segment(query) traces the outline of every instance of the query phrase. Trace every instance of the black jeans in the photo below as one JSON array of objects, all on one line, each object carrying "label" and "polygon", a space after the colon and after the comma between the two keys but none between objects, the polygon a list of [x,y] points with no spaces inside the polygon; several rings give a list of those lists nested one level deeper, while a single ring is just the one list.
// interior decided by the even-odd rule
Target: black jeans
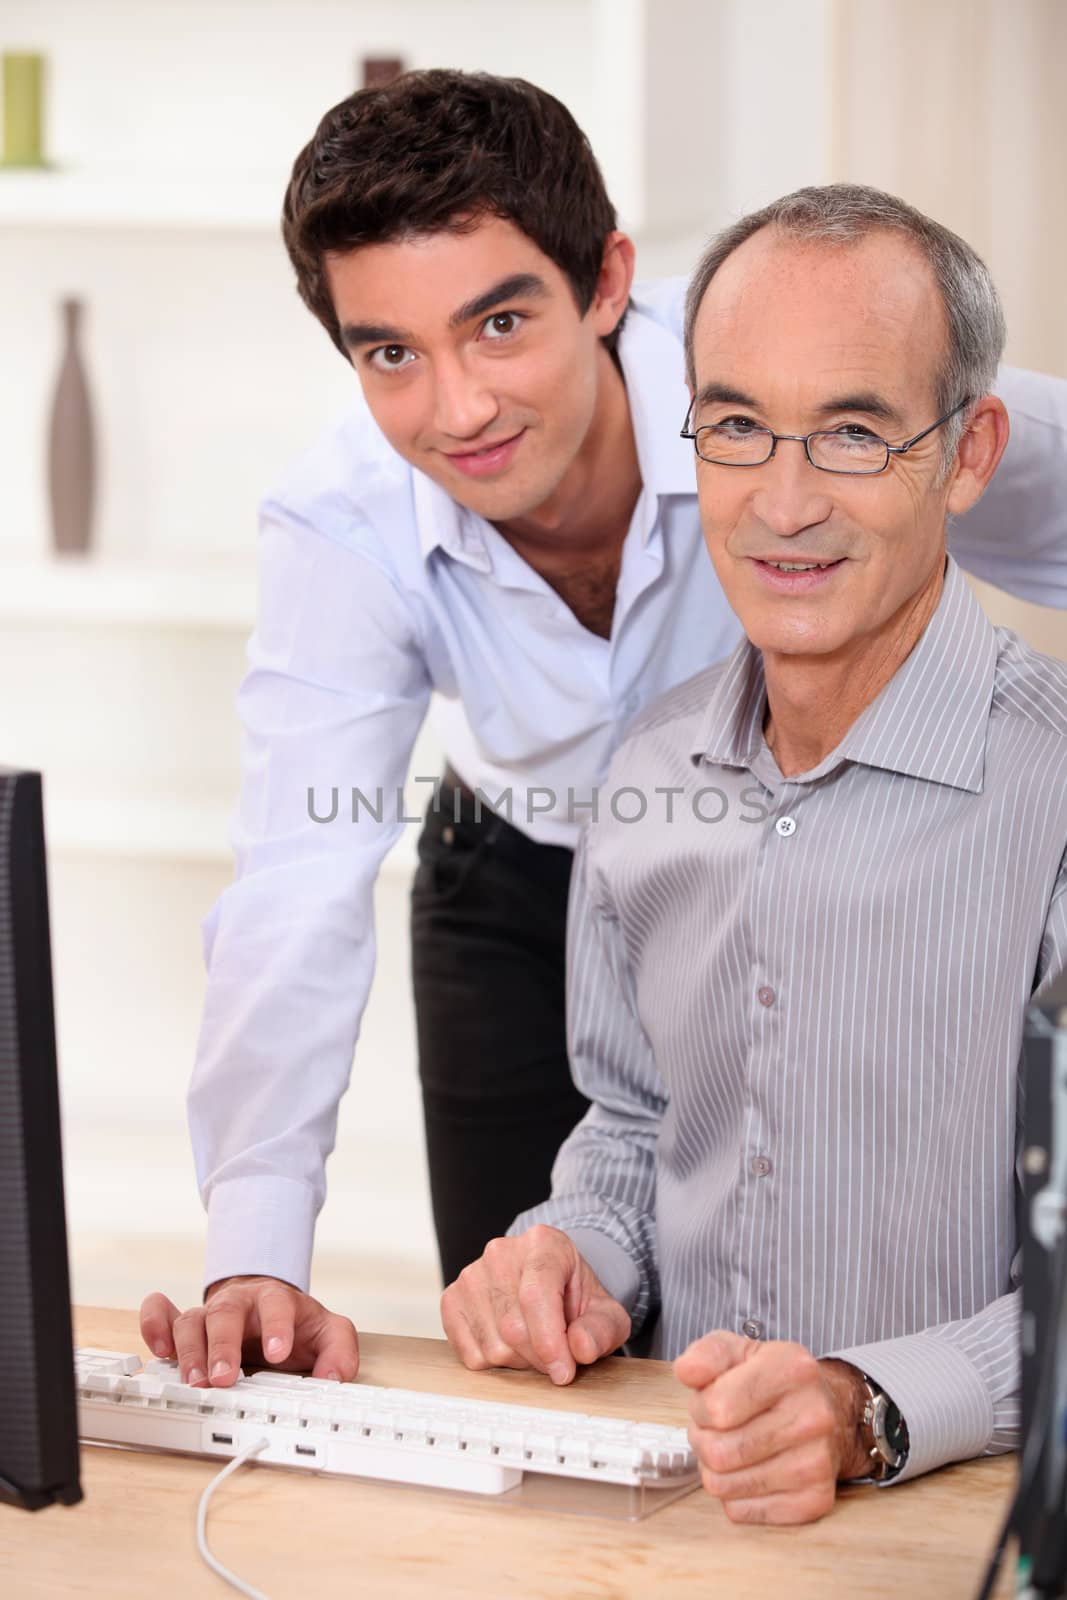
[{"label": "black jeans", "polygon": [[438,813],[429,808],[419,843],[419,862],[412,893],[413,982],[432,1205],[445,1284],[481,1254],[488,1239],[503,1234],[519,1212],[549,1197],[551,1166],[557,1150],[588,1104],[571,1081],[566,1048],[564,1000],[566,906],[572,860],[569,848],[537,844],[484,805],[477,821],[473,797],[445,781]]}]

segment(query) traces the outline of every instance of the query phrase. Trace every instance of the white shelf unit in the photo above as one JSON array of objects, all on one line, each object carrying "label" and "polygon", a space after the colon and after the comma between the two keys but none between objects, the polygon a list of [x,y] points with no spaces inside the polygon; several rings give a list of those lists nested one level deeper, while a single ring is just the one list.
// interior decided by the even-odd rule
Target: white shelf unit
[{"label": "white shelf unit", "polygon": [[253,565],[201,565],[186,569],[143,562],[120,563],[73,556],[31,561],[0,561],[0,621],[14,623],[57,623],[105,626],[229,629],[250,635],[255,623],[255,573]]},{"label": "white shelf unit", "polygon": [[[144,562],[121,563],[68,557],[0,564],[0,628],[32,635],[76,632],[83,639],[87,672],[102,670],[105,652],[124,636],[136,652],[138,635],[171,642],[166,648],[192,661],[207,634],[226,644],[227,659],[238,656],[255,623],[255,573],[251,565],[203,564],[185,569]],[[49,847],[77,856],[94,855],[158,861],[230,864],[229,828],[236,798],[236,769],[228,792],[175,791],[153,784],[150,770],[132,790],[129,783],[102,787],[99,774],[77,781],[69,768],[47,792]],[[418,824],[409,825],[382,864],[383,876],[407,884],[416,868]],[[425,805],[425,792],[413,784],[406,800],[406,814],[413,816]],[[38,648],[37,667],[28,674],[41,683],[48,650]],[[239,740],[236,719],[232,730],[234,761]],[[25,641],[26,661],[33,662],[33,643]],[[52,702],[46,695],[42,716]]]},{"label": "white shelf unit", "polygon": [[[111,794],[96,785],[66,783],[56,795],[46,790],[46,824],[49,850],[76,857],[96,856],[160,862],[213,864],[228,868],[232,860],[229,833],[235,801],[219,797],[198,798],[151,792]],[[420,824],[409,824],[382,864],[381,873],[386,879],[407,885],[417,865],[417,840]],[[420,797],[408,795],[406,815],[414,815]]]},{"label": "white shelf unit", "polygon": [[144,173],[94,173],[57,169],[26,170],[0,167],[0,226],[33,227],[205,229],[278,232],[286,178],[239,178],[222,182],[213,177],[150,176]]},{"label": "white shelf unit", "polygon": [[63,785],[57,794],[50,791],[46,781],[46,829],[49,850],[69,856],[107,856],[144,861],[216,863],[223,866],[231,857],[228,839],[231,809],[223,800],[199,800],[167,794],[111,795],[94,786]]}]

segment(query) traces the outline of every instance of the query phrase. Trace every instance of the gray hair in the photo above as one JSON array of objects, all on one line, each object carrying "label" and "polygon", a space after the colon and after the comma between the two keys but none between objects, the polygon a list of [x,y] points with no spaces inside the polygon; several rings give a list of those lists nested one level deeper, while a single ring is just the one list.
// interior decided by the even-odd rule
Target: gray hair
[{"label": "gray hair", "polygon": [[[947,412],[966,396],[973,402],[991,391],[1007,334],[999,297],[987,266],[963,239],[895,196],[868,186],[841,183],[802,188],[730,224],[710,241],[690,281],[685,307],[684,340],[687,377],[695,388],[693,337],[696,318],[710,281],[728,256],[755,232],[772,225],[791,236],[805,240],[852,243],[879,229],[894,229],[912,239],[931,266],[945,308],[948,331],[947,348],[935,381],[938,412]],[[971,408],[949,420],[942,433],[942,459],[946,470],[954,457]]]}]

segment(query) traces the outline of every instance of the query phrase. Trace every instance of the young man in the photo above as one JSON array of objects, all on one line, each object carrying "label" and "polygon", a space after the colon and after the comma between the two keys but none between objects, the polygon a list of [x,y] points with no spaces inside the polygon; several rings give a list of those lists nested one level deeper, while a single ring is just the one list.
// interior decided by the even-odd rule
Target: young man
[{"label": "young man", "polygon": [[[191,1131],[209,1221],[205,1305],[184,1314],[155,1294],[143,1306],[144,1337],[181,1360],[184,1375],[232,1382],[244,1340],[291,1366],[351,1376],[357,1359],[354,1330],[305,1294],[325,1168],[373,968],[372,882],[400,827],[394,813],[350,815],[349,793],[395,795],[433,690],[449,766],[437,809],[429,808],[413,900],[413,968],[432,1195],[446,1281],[546,1190],[553,1154],[586,1105],[568,1075],[563,1008],[564,926],[572,847],[623,728],[646,702],[728,652],[741,632],[703,551],[690,448],[677,434],[685,409],[680,283],[631,293],[633,261],[585,138],[559,102],[522,81],[431,71],[352,96],[329,112],[295,165],[283,223],[301,294],[356,372],[362,393],[351,414],[300,462],[262,507],[260,614],[240,703],[246,736],[236,879],[207,921],[209,988],[190,1100]],[[964,566],[1027,597],[1067,601],[1067,512],[1062,501],[1067,385],[1010,372],[1000,380],[1017,428],[999,488],[955,529],[953,548]],[[474,807],[476,789],[513,792],[511,819]]]},{"label": "young man", "polygon": [[[593,1107],[558,1155],[551,1200],[526,1214],[445,1292],[444,1325],[468,1365],[535,1365],[560,1382],[634,1332],[694,1390],[691,1431],[708,1487],[735,1521],[805,1522],[831,1509],[838,1479],[903,1480],[949,1461],[1012,1448],[1018,1440],[1020,1060],[1026,1008],[1067,970],[1067,668],[990,625],[945,548],[946,519],[973,506],[997,467],[1009,435],[1004,405],[991,392],[1005,333],[997,295],[983,262],[949,231],[879,191],[839,185],[801,191],[733,224],[710,247],[693,280],[686,331],[701,512],[710,557],[747,635],[731,656],[665,696],[620,743],[609,782],[650,798],[648,816],[629,826],[606,814],[584,836],[571,899],[571,1061]],[[673,826],[651,801],[672,794]]]}]

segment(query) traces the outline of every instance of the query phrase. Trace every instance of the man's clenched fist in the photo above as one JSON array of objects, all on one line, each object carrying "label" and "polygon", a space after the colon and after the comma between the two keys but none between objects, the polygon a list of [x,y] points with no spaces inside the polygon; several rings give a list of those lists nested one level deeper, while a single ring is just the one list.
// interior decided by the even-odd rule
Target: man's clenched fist
[{"label": "man's clenched fist", "polygon": [[756,1342],[727,1331],[716,1331],[694,1342],[675,1363],[676,1376],[691,1389],[689,1437],[699,1461],[704,1488],[722,1501],[726,1515],[734,1522],[790,1524],[814,1521],[832,1510],[839,1480],[864,1476],[870,1465],[859,1433],[865,1393],[861,1373],[842,1360],[818,1360],[800,1344],[778,1341]]},{"label": "man's clenched fist", "polygon": [[474,1370],[490,1367],[532,1368],[548,1375],[557,1385],[572,1382],[577,1369],[615,1351],[629,1336],[631,1323],[627,1311],[608,1293],[565,1233],[539,1224],[518,1237],[492,1239],[479,1260],[468,1266],[443,1294],[441,1306],[444,1331],[464,1364]]}]

